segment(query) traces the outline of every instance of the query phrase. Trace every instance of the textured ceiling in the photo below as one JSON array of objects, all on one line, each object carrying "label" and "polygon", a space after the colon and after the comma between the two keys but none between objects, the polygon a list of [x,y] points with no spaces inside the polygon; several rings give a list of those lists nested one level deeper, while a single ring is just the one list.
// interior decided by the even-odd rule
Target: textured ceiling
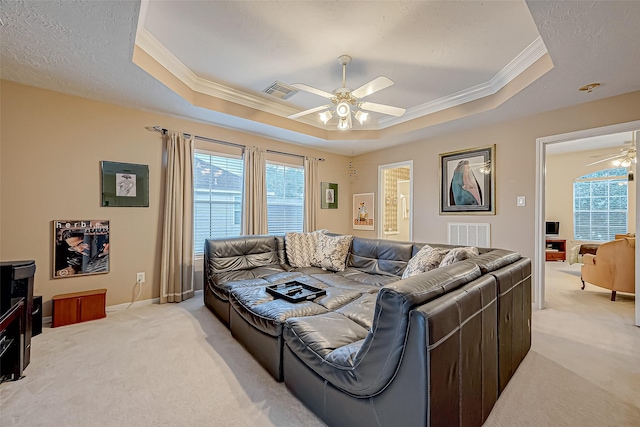
[{"label": "textured ceiling", "polygon": [[[343,154],[356,154],[456,131],[463,130],[633,91],[640,90],[640,24],[640,1],[528,1],[526,5],[555,67],[505,103],[492,110],[433,126],[367,141],[330,141],[274,126],[194,106],[132,63],[140,2],[108,1],[17,2],[1,0],[0,71],[2,79],[98,100],[180,116]],[[195,51],[181,59],[199,73],[249,91],[261,90],[274,76],[289,83],[300,81],[330,91],[339,85],[340,70],[336,57],[347,52],[355,58],[347,72],[349,86],[356,86],[381,74],[389,74],[397,84],[380,92],[374,102],[401,103],[401,93],[407,93],[404,108],[453,90],[461,85],[486,80],[513,51],[495,52],[496,46],[484,46],[486,53],[494,63],[491,69],[448,57],[469,44],[476,51],[478,40],[451,35],[441,40],[422,40],[429,50],[421,55],[410,54],[416,47],[397,39],[397,51],[378,56],[375,47],[368,46],[348,52],[337,46],[321,56],[307,47],[327,39],[327,32],[315,29],[304,37],[289,37],[287,33],[305,26],[309,16],[283,17],[282,21],[263,22],[259,9],[226,16],[224,24],[230,28],[249,29],[253,38],[259,38],[258,30],[269,29],[279,42],[272,46],[274,62],[252,62],[251,41],[215,34],[208,23],[212,15],[202,12],[202,19],[181,23],[176,12],[176,28],[192,25],[212,39],[192,40]],[[208,71],[217,59],[209,57],[198,58],[197,47],[209,49],[213,41],[216,47],[236,54],[241,61],[250,61],[239,66],[224,62],[216,72]],[[445,32],[448,28],[439,13],[421,14],[410,8],[418,5],[403,3],[408,9],[402,9],[401,17],[417,17]],[[380,18],[376,21],[367,9],[369,21],[381,40],[399,37],[393,22]],[[500,15],[485,16],[470,8],[479,28],[487,28],[504,21]],[[239,3],[235,2],[157,2],[184,7],[211,7],[211,3]],[[603,82],[602,86],[590,94],[578,92],[577,87],[594,81]],[[252,68],[254,77],[245,81],[234,81],[236,73],[243,76],[243,68]],[[443,63],[427,65],[417,62],[437,57]],[[501,2],[469,2],[472,8]],[[304,107],[306,101],[296,95],[291,101]],[[425,75],[415,79],[405,77],[423,70]],[[340,14],[334,11],[335,18],[326,27],[340,22]],[[281,58],[282,52],[295,56],[290,62]],[[434,2],[436,10],[449,2]]]},{"label": "textured ceiling", "polygon": [[[498,2],[353,2],[314,1],[310,2],[149,2],[143,26],[188,68],[200,77],[249,91],[260,92],[276,80],[286,83],[306,83],[330,92],[341,85],[342,71],[337,59],[343,53],[354,58],[347,68],[347,87],[356,88],[380,75],[385,75],[395,81],[395,86],[376,93],[374,101],[411,108],[488,81],[534,41],[539,35],[524,1]],[[291,98],[291,102],[308,108],[317,105],[322,100],[316,96],[300,93]]]}]

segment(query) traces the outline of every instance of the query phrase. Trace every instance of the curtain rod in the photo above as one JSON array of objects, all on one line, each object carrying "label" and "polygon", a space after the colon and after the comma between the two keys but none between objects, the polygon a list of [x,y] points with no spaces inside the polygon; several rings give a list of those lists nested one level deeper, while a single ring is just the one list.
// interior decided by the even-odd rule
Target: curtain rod
[{"label": "curtain rod", "polygon": [[[244,149],[246,146],[241,144],[218,140],[206,137],[191,134],[187,133],[182,133],[188,137],[192,136],[197,139],[208,142],[216,143],[218,144],[236,147]],[[274,150],[266,149],[266,152],[270,153],[301,158],[305,158],[309,156],[307,156],[290,153]],[[164,134],[169,130],[158,126],[147,127],[147,130],[152,131],[159,132]],[[325,158],[318,158],[318,161],[325,161]]]}]

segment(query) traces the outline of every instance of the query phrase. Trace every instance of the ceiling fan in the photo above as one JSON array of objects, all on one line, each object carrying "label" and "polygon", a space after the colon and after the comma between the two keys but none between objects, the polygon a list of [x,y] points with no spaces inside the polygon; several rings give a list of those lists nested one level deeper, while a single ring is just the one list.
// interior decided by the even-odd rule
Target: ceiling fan
[{"label": "ceiling fan", "polygon": [[361,125],[368,119],[368,111],[381,113],[397,117],[401,116],[407,111],[403,108],[363,101],[361,99],[394,84],[392,80],[384,76],[380,76],[354,90],[346,87],[346,67],[351,60],[351,56],[343,55],[337,59],[342,66],[342,87],[336,89],[331,93],[300,83],[291,84],[292,87],[329,99],[332,103],[309,109],[287,117],[293,119],[318,112],[321,120],[326,125],[335,113],[338,117],[338,130],[349,130],[352,126],[352,114]]},{"label": "ceiling fan", "polygon": [[619,167],[629,167],[633,164],[637,164],[637,156],[636,137],[637,131],[632,133],[633,136],[632,141],[627,141],[630,145],[626,147],[621,148],[619,153],[597,161],[588,164],[585,166],[590,166],[604,162],[611,161],[614,166]]}]

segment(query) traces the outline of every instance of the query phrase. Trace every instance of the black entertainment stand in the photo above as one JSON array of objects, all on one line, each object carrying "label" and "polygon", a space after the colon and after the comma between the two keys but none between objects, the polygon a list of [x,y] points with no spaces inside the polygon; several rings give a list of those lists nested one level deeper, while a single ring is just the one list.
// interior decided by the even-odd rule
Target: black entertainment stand
[{"label": "black entertainment stand", "polygon": [[[7,346],[7,354],[15,354],[10,351],[9,344],[14,345],[20,341],[20,375],[30,362],[30,355],[32,334],[34,279],[36,268],[35,261],[31,260],[17,261],[0,262],[0,316],[7,325],[0,333],[0,338]],[[5,356],[0,361],[0,377],[8,377],[12,379],[20,379],[15,374],[15,367],[13,363],[5,362]],[[15,317],[18,310],[20,314],[19,336],[16,342],[15,331]],[[17,307],[21,301],[21,308]]]}]

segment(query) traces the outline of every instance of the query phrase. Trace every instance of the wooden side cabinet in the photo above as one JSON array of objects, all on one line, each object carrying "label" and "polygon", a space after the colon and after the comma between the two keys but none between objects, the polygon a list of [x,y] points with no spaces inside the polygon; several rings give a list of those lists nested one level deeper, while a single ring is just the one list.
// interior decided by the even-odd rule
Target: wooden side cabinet
[{"label": "wooden side cabinet", "polygon": [[554,239],[546,238],[546,248],[545,255],[546,261],[566,261],[566,240],[562,239]]},{"label": "wooden side cabinet", "polygon": [[98,319],[106,317],[106,289],[93,290],[80,292],[56,295],[52,297],[53,308],[52,315],[52,327],[56,327]]}]

